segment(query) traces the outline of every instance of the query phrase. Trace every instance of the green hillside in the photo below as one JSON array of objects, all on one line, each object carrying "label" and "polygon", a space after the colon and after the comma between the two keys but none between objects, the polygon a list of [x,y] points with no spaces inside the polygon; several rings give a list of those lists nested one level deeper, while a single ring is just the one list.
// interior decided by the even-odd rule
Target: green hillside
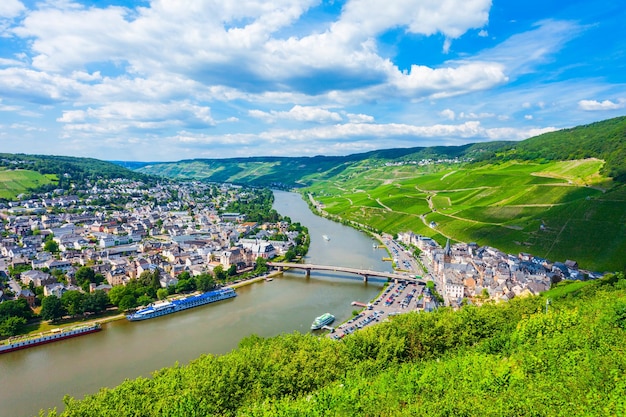
[{"label": "green hillside", "polygon": [[504,145],[502,149],[496,150],[492,153],[487,152],[482,156],[486,160],[529,160],[533,161],[546,160],[575,160],[591,158],[595,158],[606,161],[601,173],[622,183],[626,182],[626,116],[559,131],[548,133],[522,141],[513,145],[509,144]]},{"label": "green hillside", "polygon": [[162,369],[149,378],[129,379],[116,388],[104,388],[98,393],[81,400],[65,398],[66,409],[62,413],[49,412],[47,417],[110,416],[169,416],[469,416],[617,416],[626,414],[626,356],[623,351],[626,341],[626,279],[613,276],[601,280],[559,285],[549,293],[550,303],[547,309],[546,297],[516,298],[507,303],[465,307],[456,312],[445,308],[429,314],[411,313],[394,317],[392,321],[361,330],[340,341],[295,333],[267,339],[251,336],[241,342],[239,348],[224,356],[205,355],[187,365]]},{"label": "green hillside", "polygon": [[446,239],[490,245],[509,253],[527,252],[556,261],[577,260],[581,266],[592,270],[607,271],[623,270],[626,264],[626,186],[615,183],[600,174],[603,162],[595,159],[537,163],[511,161],[499,164],[448,166],[433,172],[432,167],[399,166],[349,170],[329,181],[323,181],[303,190],[323,204],[324,211],[340,218],[354,221],[380,231],[391,233],[410,231],[435,238],[443,245]]},{"label": "green hillside", "polygon": [[0,168],[0,199],[11,200],[23,193],[27,193],[45,186],[55,184],[57,183],[56,176],[50,175],[44,175],[34,171],[18,169],[12,170],[8,170],[4,168]]}]

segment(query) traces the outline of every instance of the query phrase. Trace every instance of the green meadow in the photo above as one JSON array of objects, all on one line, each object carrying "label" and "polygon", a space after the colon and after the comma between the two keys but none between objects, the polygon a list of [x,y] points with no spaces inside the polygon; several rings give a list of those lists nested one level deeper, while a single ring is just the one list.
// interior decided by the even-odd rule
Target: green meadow
[{"label": "green meadow", "polygon": [[28,170],[10,170],[0,169],[0,199],[12,200],[17,196],[23,193],[26,193],[44,185],[51,184],[56,182],[56,175],[43,175],[37,172]]},{"label": "green meadow", "polygon": [[624,268],[626,248],[626,187],[600,174],[603,164],[598,158],[581,160],[540,163],[510,161],[499,164],[445,166],[436,171],[431,167],[395,166],[346,171],[328,181],[321,180],[306,188],[304,192],[311,192],[315,199],[323,203],[328,213],[391,233],[409,231],[433,237],[443,243],[445,239],[490,245],[509,253],[527,252],[555,261],[576,260],[584,268],[601,271],[620,270]]}]

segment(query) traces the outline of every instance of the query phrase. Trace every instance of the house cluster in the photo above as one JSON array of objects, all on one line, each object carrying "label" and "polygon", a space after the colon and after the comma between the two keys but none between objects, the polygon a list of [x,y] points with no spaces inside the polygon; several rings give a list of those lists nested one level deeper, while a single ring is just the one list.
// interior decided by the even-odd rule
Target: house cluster
[{"label": "house cluster", "polygon": [[457,164],[462,163],[469,162],[473,161],[473,158],[468,158],[464,157],[460,158],[456,157],[454,158],[427,159],[404,161],[390,162],[386,162],[384,166],[394,166],[413,165],[424,166],[428,165],[445,164]]},{"label": "house cluster", "polygon": [[[60,213],[42,212],[33,203],[33,198],[0,210],[0,217],[4,224],[3,236],[0,240],[0,265],[7,276],[9,266],[32,270],[20,273],[21,286],[43,287],[43,294],[60,296],[64,291],[77,289],[74,275],[79,266],[88,266],[106,278],[106,283],[90,290],[107,290],[116,285],[122,285],[146,272],[159,268],[162,287],[176,285],[180,274],[186,271],[193,276],[212,271],[220,264],[224,270],[235,268],[239,271],[251,268],[259,257],[269,259],[285,253],[294,246],[299,232],[289,231],[289,224],[284,222],[259,224],[255,222],[247,222],[244,215],[237,213],[219,213],[217,206],[227,207],[230,202],[250,191],[227,185],[220,186],[197,183],[161,185],[146,189],[143,184],[121,180],[112,180],[84,190],[82,198],[72,199],[73,203]],[[94,196],[91,191],[97,191],[98,198],[124,198],[125,208],[110,211],[90,203]],[[20,289],[18,295],[34,303],[34,296],[29,289]],[[59,252],[53,253],[44,249],[49,241],[55,242]],[[53,270],[61,270],[67,283],[59,283]],[[138,197],[151,196],[151,204]],[[161,200],[161,204],[154,204],[154,196]],[[28,209],[25,203],[30,204],[34,209]]]},{"label": "house cluster", "polygon": [[451,246],[449,239],[443,248],[431,238],[415,234],[411,232],[398,234],[398,240],[408,245],[412,245],[420,249],[431,265],[431,274],[448,305],[459,305],[464,298],[486,298],[498,300],[508,300],[514,297],[529,294],[537,294],[550,288],[552,283],[565,279],[579,280],[598,277],[593,273],[580,271],[577,262],[570,260],[563,262],[554,262],[526,253],[515,255],[507,254],[489,246],[479,246],[475,243],[458,243]]}]

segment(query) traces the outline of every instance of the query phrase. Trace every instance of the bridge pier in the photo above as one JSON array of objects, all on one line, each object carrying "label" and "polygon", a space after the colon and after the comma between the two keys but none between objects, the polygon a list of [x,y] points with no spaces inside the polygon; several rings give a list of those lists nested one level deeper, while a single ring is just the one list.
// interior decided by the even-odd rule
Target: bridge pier
[{"label": "bridge pier", "polygon": [[308,267],[305,271],[305,275],[308,279],[310,277],[311,269],[309,268]]},{"label": "bridge pier", "polygon": [[363,275],[363,282],[368,282],[368,275]]}]

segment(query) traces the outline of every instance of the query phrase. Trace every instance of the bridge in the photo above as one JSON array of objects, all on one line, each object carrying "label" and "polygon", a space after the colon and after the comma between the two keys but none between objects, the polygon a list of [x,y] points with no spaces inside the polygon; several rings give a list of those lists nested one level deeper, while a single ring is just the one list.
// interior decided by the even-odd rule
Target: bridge
[{"label": "bridge", "polygon": [[280,262],[267,262],[267,266],[276,268],[282,270],[286,268],[293,269],[304,269],[308,278],[312,270],[339,272],[356,274],[362,276],[366,283],[369,277],[379,277],[386,278],[390,280],[401,280],[405,281],[425,284],[426,280],[419,278],[412,277],[408,275],[401,274],[393,272],[383,272],[363,269],[337,266],[331,266],[311,264]]}]

